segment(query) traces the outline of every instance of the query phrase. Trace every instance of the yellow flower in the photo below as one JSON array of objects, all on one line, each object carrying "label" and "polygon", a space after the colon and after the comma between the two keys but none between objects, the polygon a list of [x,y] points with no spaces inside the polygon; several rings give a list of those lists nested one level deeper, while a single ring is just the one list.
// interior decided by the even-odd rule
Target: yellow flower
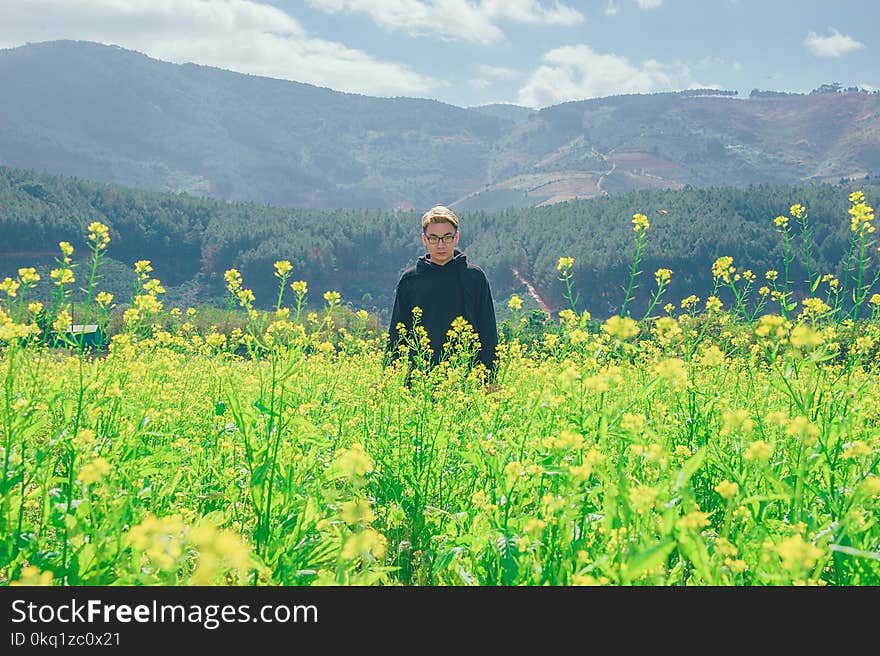
[{"label": "yellow flower", "polygon": [[872,233],[875,229],[871,222],[874,220],[874,216],[873,209],[865,203],[863,192],[855,192],[850,195],[850,200],[853,205],[848,211],[851,217],[851,230],[854,232],[863,232]]},{"label": "yellow flower", "polygon": [[650,226],[648,219],[646,215],[639,213],[635,213],[632,218],[633,231],[637,233],[648,230]]},{"label": "yellow flower", "polygon": [[234,294],[240,289],[242,281],[242,277],[240,273],[237,269],[229,269],[224,274],[224,278],[228,291]]},{"label": "yellow flower", "polygon": [[351,448],[340,451],[335,459],[334,464],[342,476],[351,479],[361,477],[374,470],[374,466],[370,457],[366,452],[362,444],[356,443]]},{"label": "yellow flower", "polygon": [[18,273],[22,284],[26,285],[40,281],[40,276],[33,267],[28,267],[26,268],[19,268]]},{"label": "yellow flower", "polygon": [[677,526],[682,529],[698,530],[710,525],[708,514],[701,511],[693,511],[681,517],[677,521]]},{"label": "yellow flower", "polygon": [[673,387],[678,388],[686,385],[688,377],[687,367],[684,361],[679,358],[665,358],[655,365],[655,372],[660,379],[668,381]]},{"label": "yellow flower", "polygon": [[153,270],[150,260],[143,259],[135,262],[134,264],[135,272],[139,279],[143,279],[149,276],[147,274]]},{"label": "yellow flower", "polygon": [[236,532],[219,528],[206,523],[191,528],[185,536],[197,553],[197,565],[190,581],[191,585],[202,586],[217,583],[228,583],[228,575],[236,574],[239,582],[243,582],[245,576],[254,566],[249,547]]},{"label": "yellow flower", "polygon": [[96,483],[102,480],[106,474],[111,471],[111,464],[102,458],[96,458],[83,466],[77,478],[83,483],[89,485]]},{"label": "yellow flower", "polygon": [[799,316],[803,318],[818,318],[830,311],[831,309],[828,305],[818,298],[809,297],[802,300],[803,310]]},{"label": "yellow flower", "polygon": [[213,331],[205,336],[205,344],[211,348],[217,350],[224,349],[227,343],[227,338],[225,334]]},{"label": "yellow flower", "polygon": [[844,445],[843,459],[851,459],[866,456],[870,456],[873,452],[872,447],[867,443],[861,440],[856,440]]},{"label": "yellow flower", "polygon": [[799,204],[795,204],[790,207],[790,213],[792,217],[799,219],[803,219],[806,214],[806,209],[803,205]]},{"label": "yellow flower", "polygon": [[287,260],[281,260],[274,262],[275,276],[279,278],[286,278],[292,269],[291,263]]},{"label": "yellow flower", "polygon": [[43,303],[36,301],[28,304],[28,310],[32,315],[36,315],[40,313],[43,308]]},{"label": "yellow flower", "polygon": [[72,319],[70,313],[66,310],[60,310],[57,315],[53,323],[53,329],[58,333],[66,332],[70,327]]},{"label": "yellow flower", "polygon": [[141,320],[141,315],[140,311],[136,308],[129,308],[124,311],[123,316],[123,322],[128,325],[136,323]]},{"label": "yellow flower", "polygon": [[715,486],[714,490],[724,499],[729,499],[735,497],[739,491],[739,486],[736,482],[728,481],[721,481]]},{"label": "yellow flower", "polygon": [[735,267],[732,266],[733,258],[729,256],[723,256],[716,259],[712,266],[713,278],[720,278],[729,283],[730,281],[730,275],[736,271]]},{"label": "yellow flower", "polygon": [[808,417],[802,416],[796,416],[791,419],[789,424],[785,431],[786,435],[802,440],[805,445],[810,446],[817,442],[819,434],[819,429]]},{"label": "yellow flower", "polygon": [[521,310],[523,301],[517,294],[513,294],[510,298],[507,304],[508,308],[514,311]]},{"label": "yellow flower", "polygon": [[629,502],[635,512],[644,512],[652,508],[657,497],[658,493],[654,488],[648,485],[641,484],[629,489]]},{"label": "yellow flower", "polygon": [[725,411],[722,417],[721,435],[738,434],[744,435],[751,432],[754,426],[754,422],[751,418],[748,410],[743,408]]},{"label": "yellow flower", "polygon": [[306,281],[299,280],[294,282],[290,285],[292,289],[296,294],[300,296],[304,296],[307,292],[307,285]]},{"label": "yellow flower", "polygon": [[109,230],[107,226],[97,221],[94,221],[88,225],[88,238],[94,245],[98,249],[103,249],[110,242]]},{"label": "yellow flower", "polygon": [[559,314],[560,319],[564,321],[567,325],[571,326],[575,326],[578,320],[577,315],[572,309],[567,308],[560,311]]},{"label": "yellow flower", "polygon": [[636,321],[629,317],[621,317],[618,315],[613,315],[600,326],[604,332],[611,336],[621,340],[625,340],[636,336],[640,330]]},{"label": "yellow flower", "polygon": [[113,299],[113,294],[105,291],[102,291],[97,294],[95,299],[98,304],[102,306],[106,306],[110,304]]},{"label": "yellow flower", "polygon": [[332,307],[340,303],[341,299],[341,294],[337,291],[328,291],[324,293],[323,297],[330,307]]},{"label": "yellow flower", "polygon": [[820,346],[823,342],[823,338],[820,332],[814,330],[807,325],[799,324],[791,331],[790,342],[793,347],[800,350],[808,350]]},{"label": "yellow flower", "polygon": [[869,497],[876,497],[880,496],[880,476],[871,475],[862,480],[858,485],[858,491]]},{"label": "yellow flower", "polygon": [[677,457],[684,458],[688,458],[693,455],[692,451],[687,446],[679,444],[675,448],[674,453]]},{"label": "yellow flower", "polygon": [[707,311],[720,311],[724,305],[719,298],[713,295],[707,298],[705,306]]},{"label": "yellow flower", "polygon": [[851,193],[848,198],[849,201],[854,204],[864,202],[865,199],[863,191],[858,190]]},{"label": "yellow flower", "polygon": [[6,277],[0,284],[0,291],[5,291],[10,298],[13,298],[17,296],[17,292],[21,284],[18,281],[8,277]]},{"label": "yellow flower", "polygon": [[724,363],[725,359],[725,355],[718,346],[713,344],[705,349],[701,358],[701,362],[704,366],[711,367],[717,367]]},{"label": "yellow flower", "polygon": [[775,550],[782,560],[782,565],[786,570],[793,571],[809,570],[813,568],[820,557],[824,554],[823,550],[819,548],[807,541],[800,535],[795,535],[782,540],[779,544],[775,546]]},{"label": "yellow flower", "polygon": [[687,309],[695,306],[701,299],[695,295],[691,295],[681,300],[680,305],[682,309]]},{"label": "yellow flower", "polygon": [[665,285],[670,281],[672,273],[670,269],[666,268],[660,268],[655,273],[655,278],[658,285],[659,286]]},{"label": "yellow flower", "polygon": [[774,270],[768,270],[765,274],[765,278],[769,281],[773,281],[777,280],[778,276],[778,271]]},{"label": "yellow flower", "polygon": [[255,298],[253,291],[249,289],[239,289],[236,293],[240,306],[247,308],[254,302]]},{"label": "yellow flower", "polygon": [[165,288],[163,287],[158,279],[152,279],[147,281],[143,285],[143,289],[151,294],[161,294],[166,292]]},{"label": "yellow flower", "polygon": [[640,413],[623,413],[621,417],[621,429],[634,435],[641,435],[645,429],[647,421],[645,415]]},{"label": "yellow flower", "polygon": [[132,548],[144,554],[157,567],[164,570],[168,570],[174,567],[178,560],[183,554],[185,526],[181,517],[175,514],[161,519],[149,513],[139,524],[132,527],[128,534],[127,539]]},{"label": "yellow flower", "polygon": [[55,285],[59,286],[75,282],[73,271],[67,268],[61,269],[53,269],[50,273],[50,277],[54,282]]},{"label": "yellow flower", "polygon": [[667,316],[656,319],[655,326],[651,329],[661,344],[669,344],[677,338],[682,335],[682,330],[675,318]]},{"label": "yellow flower", "polygon": [[557,270],[564,275],[571,269],[574,263],[574,258],[570,257],[559,257],[557,264]]},{"label": "yellow flower", "polygon": [[789,221],[789,217],[785,216],[777,216],[774,220],[775,226],[779,228],[786,229],[788,226]]},{"label": "yellow flower", "polygon": [[767,462],[773,454],[773,445],[763,440],[756,440],[748,445],[743,456],[746,460],[754,460],[758,462]]},{"label": "yellow flower", "polygon": [[353,534],[346,540],[341,553],[341,557],[345,559],[366,558],[381,559],[384,555],[386,550],[387,542],[386,538],[381,534],[373,529],[369,528]]},{"label": "yellow flower", "polygon": [[156,313],[162,311],[162,302],[158,301],[152,294],[145,294],[143,295],[138,295],[134,297],[134,306],[140,311],[145,314]]},{"label": "yellow flower", "polygon": [[75,251],[72,246],[69,242],[63,241],[59,243],[59,247],[63,255],[67,258]]},{"label": "yellow flower", "polygon": [[44,587],[53,585],[53,573],[46,571],[42,571],[37,567],[29,565],[22,568],[19,578],[14,580],[9,583],[10,586],[29,586],[31,587],[40,586]]},{"label": "yellow flower", "polygon": [[375,517],[369,501],[362,499],[357,499],[353,501],[343,502],[341,510],[341,517],[347,524],[352,525],[361,523],[366,524],[370,523]]},{"label": "yellow flower", "polygon": [[755,332],[758,336],[773,339],[783,338],[786,334],[786,321],[784,317],[777,315],[768,314],[760,316]]}]

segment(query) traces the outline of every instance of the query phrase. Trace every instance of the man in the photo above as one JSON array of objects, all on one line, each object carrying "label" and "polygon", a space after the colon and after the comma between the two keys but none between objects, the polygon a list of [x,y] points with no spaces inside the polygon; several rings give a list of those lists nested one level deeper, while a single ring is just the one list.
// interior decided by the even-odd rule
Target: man
[{"label": "man", "polygon": [[414,322],[413,309],[417,307],[422,310],[417,323],[425,329],[430,342],[432,365],[438,364],[444,356],[443,346],[448,340],[447,334],[456,318],[461,317],[466,320],[477,334],[480,346],[475,359],[486,367],[491,388],[495,389],[496,349],[498,341],[497,325],[489,283],[482,269],[467,262],[465,254],[457,248],[460,236],[458,215],[445,206],[435,206],[422,215],[422,241],[428,252],[419,257],[417,263],[404,271],[397,285],[390,324],[387,350],[392,361],[399,355],[398,344],[405,336],[398,331],[398,324],[403,324],[407,334],[411,334]]}]

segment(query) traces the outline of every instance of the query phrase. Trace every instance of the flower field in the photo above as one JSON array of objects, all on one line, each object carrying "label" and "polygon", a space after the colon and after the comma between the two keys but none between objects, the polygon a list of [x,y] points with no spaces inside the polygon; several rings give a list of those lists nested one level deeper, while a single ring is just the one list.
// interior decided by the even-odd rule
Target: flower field
[{"label": "flower field", "polygon": [[[406,358],[386,362],[383,333],[368,328],[366,313],[352,313],[346,326],[339,318],[340,294],[326,291],[322,311],[307,310],[308,286],[285,260],[275,264],[279,293],[270,310],[260,311],[237,270],[226,272],[229,305],[209,327],[199,323],[199,309],[163,307],[163,288],[146,259],[135,264],[140,286],[112,324],[113,298],[98,288],[101,260],[111,246],[108,227],[93,222],[87,236],[88,259],[73,262],[74,246],[61,242],[52,303],[32,300],[27,293],[40,274],[27,268],[0,284],[0,583],[35,585],[409,585],[870,586],[880,584],[880,362],[880,301],[873,211],[859,192],[850,196],[852,241],[842,275],[811,271],[807,295],[796,299],[788,268],[809,234],[805,207],[774,219],[786,253],[778,271],[752,273],[726,256],[706,265],[717,292],[707,298],[666,299],[664,291],[674,271],[658,269],[647,315],[628,316],[626,304],[638,287],[640,254],[651,227],[645,214],[632,217],[635,254],[621,314],[600,322],[579,306],[571,282],[572,258],[560,257],[558,269],[570,306],[535,331],[522,316],[522,300],[512,296],[499,348],[498,385],[487,385],[482,369],[472,367],[476,336],[461,322],[450,333],[450,357],[434,370],[424,366],[419,327],[410,338],[416,366],[408,386]],[[109,332],[109,346],[96,351],[70,330],[75,320]],[[72,310],[68,294],[75,284],[86,290],[87,302]]]}]

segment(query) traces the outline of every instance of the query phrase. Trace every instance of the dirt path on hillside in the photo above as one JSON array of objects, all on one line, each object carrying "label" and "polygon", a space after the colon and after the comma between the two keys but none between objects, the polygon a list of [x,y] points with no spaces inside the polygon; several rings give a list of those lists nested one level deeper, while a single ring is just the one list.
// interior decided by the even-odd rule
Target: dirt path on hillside
[{"label": "dirt path on hillside", "polygon": [[613,173],[616,168],[616,163],[612,163],[611,169],[599,177],[596,182],[596,188],[600,194],[605,196],[609,195],[607,191],[602,188],[602,183],[604,179]]},{"label": "dirt path on hillside", "polygon": [[536,302],[544,313],[550,318],[552,315],[552,311],[548,304],[544,300],[537,292],[533,285],[521,275],[517,268],[513,267],[511,269],[516,279],[526,287],[529,294]]}]

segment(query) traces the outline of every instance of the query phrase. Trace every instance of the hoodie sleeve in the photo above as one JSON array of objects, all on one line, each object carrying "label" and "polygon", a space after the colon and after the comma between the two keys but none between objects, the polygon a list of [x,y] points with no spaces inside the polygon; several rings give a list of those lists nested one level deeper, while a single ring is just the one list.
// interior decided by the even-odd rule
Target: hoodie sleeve
[{"label": "hoodie sleeve", "polygon": [[397,348],[397,343],[400,338],[397,327],[398,323],[405,323],[403,308],[402,309],[401,286],[399,282],[398,284],[395,293],[386,346],[386,351],[385,358],[386,362],[394,362],[399,356],[399,352]]},{"label": "hoodie sleeve", "polygon": [[494,379],[497,360],[496,349],[498,342],[498,333],[493,300],[490,287],[485,275],[481,275],[481,288],[477,296],[480,301],[476,310],[476,328],[480,339],[481,347],[477,357],[486,367],[490,374],[490,377]]}]

